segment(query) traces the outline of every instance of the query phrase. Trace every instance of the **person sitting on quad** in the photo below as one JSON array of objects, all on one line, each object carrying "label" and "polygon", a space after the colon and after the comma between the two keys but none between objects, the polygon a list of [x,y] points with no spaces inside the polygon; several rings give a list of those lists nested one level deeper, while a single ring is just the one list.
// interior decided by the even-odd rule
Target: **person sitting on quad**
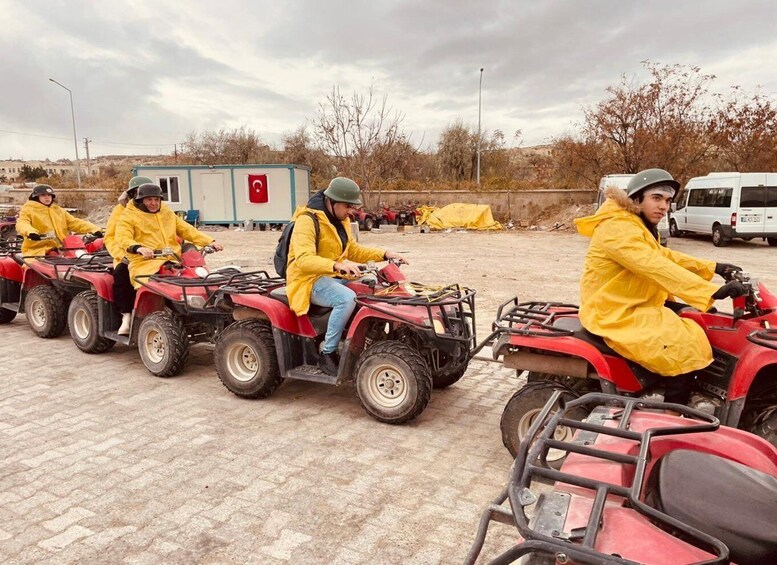
[{"label": "person sitting on quad", "polygon": [[586,330],[603,338],[607,345],[624,357],[659,375],[672,378],[666,380],[665,402],[688,403],[694,372],[707,367],[713,360],[711,346],[702,328],[693,321],[681,318],[669,307],[673,296],[702,311],[707,311],[715,300],[744,295],[746,288],[737,280],[720,286],[709,281],[716,273],[722,276],[741,269],[733,265],[696,258],[661,246],[657,225],[667,212],[679,185],[667,171],[660,169],[647,169],[632,177],[626,191],[612,186],[605,192],[608,198],[594,215],[575,220],[579,234],[591,237],[580,285],[581,305],[579,311],[580,321]]},{"label": "person sitting on quad", "polygon": [[[306,315],[311,304],[332,308],[318,365],[321,370],[330,375],[336,375],[339,362],[337,355],[338,347],[343,330],[355,308],[355,293],[344,285],[349,281],[339,275],[355,277],[360,276],[359,263],[395,259],[407,263],[405,259],[397,253],[360,245],[353,240],[350,228],[349,210],[361,206],[360,189],[354,180],[338,176],[330,182],[327,189],[313,195],[305,207],[298,209],[294,215],[295,226],[290,241],[286,277],[288,298],[291,309],[299,316]],[[318,231],[310,214],[314,214],[318,220]],[[320,235],[316,241],[317,230]]]},{"label": "person sitting on quad", "polygon": [[223,246],[211,237],[199,231],[176,215],[174,211],[162,202],[162,190],[157,184],[147,183],[139,186],[133,200],[132,205],[128,204],[122,213],[117,225],[115,235],[117,246],[127,252],[129,276],[135,290],[141,286],[135,278],[139,275],[148,275],[157,273],[163,264],[171,259],[167,257],[153,258],[154,250],[169,248],[177,255],[181,255],[181,246],[179,237],[201,247],[210,245],[217,251],[223,250]]},{"label": "person sitting on quad", "polygon": [[127,254],[126,250],[119,245],[116,239],[116,229],[121,216],[127,206],[135,206],[131,203],[140,185],[154,183],[150,178],[142,176],[135,176],[129,181],[127,189],[119,196],[118,203],[112,211],[107,223],[104,240],[104,245],[113,259],[114,270],[113,275],[113,289],[114,303],[117,310],[122,316],[122,322],[117,334],[122,335],[128,335],[130,331],[131,318],[135,297],[135,290],[130,280],[129,274]]},{"label": "person sitting on quad", "polygon": [[[70,232],[85,234],[92,234],[99,238],[103,235],[99,227],[89,222],[75,217],[55,203],[56,195],[52,187],[44,184],[39,184],[34,187],[28,201],[21,208],[16,225],[17,233],[24,236],[21,251],[24,256],[43,256],[49,251],[56,249]],[[52,239],[42,240],[42,235],[53,233],[59,241]]]}]

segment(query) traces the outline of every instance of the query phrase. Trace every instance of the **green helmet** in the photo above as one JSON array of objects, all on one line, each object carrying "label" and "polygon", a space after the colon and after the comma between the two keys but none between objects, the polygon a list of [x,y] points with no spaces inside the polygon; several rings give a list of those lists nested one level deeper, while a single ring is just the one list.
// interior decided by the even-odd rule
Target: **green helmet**
[{"label": "green helmet", "polygon": [[56,199],[56,196],[53,189],[50,185],[44,184],[37,184],[33,189],[29,197],[29,200],[34,200],[39,201],[39,197],[45,195],[51,195],[53,200]]},{"label": "green helmet", "polygon": [[157,197],[162,198],[163,195],[161,187],[155,184],[151,183],[144,183],[138,187],[134,200],[137,202],[142,202],[143,199],[147,197]]},{"label": "green helmet", "polygon": [[669,185],[677,192],[681,185],[673,179],[672,175],[665,170],[657,168],[642,170],[634,176],[630,181],[626,190],[628,197],[633,197],[642,191],[653,186],[662,185]]},{"label": "green helmet", "polygon": [[332,201],[346,203],[358,206],[362,204],[360,197],[360,191],[359,187],[353,180],[342,177],[336,177],[329,183],[328,188],[324,191],[324,195],[331,199]]},{"label": "green helmet", "polygon": [[135,189],[144,184],[153,184],[153,180],[147,177],[143,176],[136,176],[129,180],[128,187],[128,191]]}]

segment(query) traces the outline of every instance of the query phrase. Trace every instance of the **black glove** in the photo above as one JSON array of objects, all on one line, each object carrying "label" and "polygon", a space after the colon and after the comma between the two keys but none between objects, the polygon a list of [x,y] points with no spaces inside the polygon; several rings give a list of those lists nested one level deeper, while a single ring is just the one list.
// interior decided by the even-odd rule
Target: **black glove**
[{"label": "black glove", "polygon": [[91,235],[95,236],[96,238],[100,238],[104,237],[104,233],[100,230],[98,230],[94,232],[93,231]]},{"label": "black glove", "polygon": [[34,241],[41,241],[41,237],[38,233],[32,232],[27,235],[27,238]]},{"label": "black glove", "polygon": [[712,296],[713,299],[718,300],[726,298],[734,298],[747,295],[749,290],[742,282],[735,280],[727,283],[719,288]]},{"label": "black glove", "polygon": [[734,271],[742,271],[742,268],[732,264],[724,263],[716,263],[715,269],[715,273],[729,281]]}]

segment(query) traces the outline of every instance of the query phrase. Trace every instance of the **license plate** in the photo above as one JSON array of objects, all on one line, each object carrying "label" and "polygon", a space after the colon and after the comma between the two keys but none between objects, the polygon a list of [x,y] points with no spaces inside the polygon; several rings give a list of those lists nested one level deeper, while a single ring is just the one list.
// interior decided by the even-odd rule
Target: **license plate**
[{"label": "license plate", "polygon": [[759,215],[742,215],[739,220],[743,223],[756,223],[761,222],[761,218],[763,218]]}]

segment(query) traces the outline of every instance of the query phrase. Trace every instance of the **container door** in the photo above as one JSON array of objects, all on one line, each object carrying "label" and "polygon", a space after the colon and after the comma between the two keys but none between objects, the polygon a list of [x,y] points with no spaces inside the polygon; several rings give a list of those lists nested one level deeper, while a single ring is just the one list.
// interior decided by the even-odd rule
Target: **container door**
[{"label": "container door", "polygon": [[[205,173],[200,176],[202,191],[202,203],[200,211],[200,216],[203,221],[210,221],[215,222],[224,221],[228,221],[232,218],[231,207],[231,194],[228,199],[226,192],[225,174],[221,173]],[[228,203],[230,207],[228,212]]]},{"label": "container door", "polygon": [[747,186],[742,185],[740,193],[739,209],[737,211],[737,232],[746,237],[751,235],[754,236],[763,235],[765,228],[766,204],[766,197],[767,191],[764,185],[765,179],[762,175],[748,175]]}]

